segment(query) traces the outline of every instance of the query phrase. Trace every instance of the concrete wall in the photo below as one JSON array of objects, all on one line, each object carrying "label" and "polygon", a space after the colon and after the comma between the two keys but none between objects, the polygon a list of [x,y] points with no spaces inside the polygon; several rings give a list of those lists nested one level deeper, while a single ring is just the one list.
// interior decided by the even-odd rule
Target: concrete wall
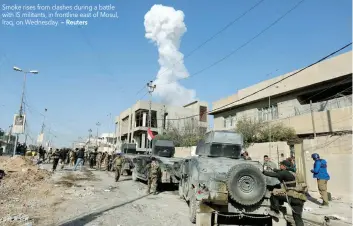
[{"label": "concrete wall", "polygon": [[264,155],[268,155],[270,159],[278,165],[280,161],[281,161],[289,157],[290,157],[290,148],[287,143],[288,142],[272,142],[270,143],[258,143],[254,144],[247,149],[249,155],[252,159],[253,160],[259,161],[263,164],[263,157]]},{"label": "concrete wall", "polygon": [[[246,98],[226,107],[227,108],[262,99],[266,97],[277,95],[283,93],[289,92],[294,90],[315,84],[321,82],[326,81],[346,75],[351,74],[352,72],[352,52],[350,51],[345,53],[324,61],[309,68],[279,83],[277,87],[273,86],[247,98]],[[269,80],[264,81],[254,85],[238,91],[238,93],[226,98],[222,99],[218,101],[214,102],[212,108],[216,109],[231,103],[257,91],[266,87],[271,84],[280,80],[295,72],[291,72],[286,74],[279,76]]]},{"label": "concrete wall", "polygon": [[340,136],[330,136],[318,137],[314,139],[306,140],[303,141],[303,148],[305,155],[306,175],[306,179],[310,190],[317,191],[317,187],[316,180],[312,178],[312,174],[310,171],[313,167],[313,161],[311,158],[311,153],[318,153],[321,158],[325,159],[328,163],[328,171],[331,178],[328,184],[328,191],[332,193],[333,196],[338,197],[352,197],[353,170],[352,166],[353,162],[352,149],[352,134]]}]

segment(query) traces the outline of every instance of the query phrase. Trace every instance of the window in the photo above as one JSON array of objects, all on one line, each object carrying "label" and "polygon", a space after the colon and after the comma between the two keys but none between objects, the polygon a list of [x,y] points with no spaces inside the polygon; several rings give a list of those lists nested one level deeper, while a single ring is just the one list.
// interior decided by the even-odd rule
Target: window
[{"label": "window", "polygon": [[224,128],[231,128],[235,126],[236,124],[236,114],[235,116],[231,115],[224,117]]},{"label": "window", "polygon": [[199,118],[200,116],[199,121],[202,122],[207,122],[207,107],[203,106],[200,106],[199,109]]},{"label": "window", "polygon": [[258,109],[258,120],[261,121],[266,121],[273,120],[278,118],[278,109],[277,105],[273,105],[269,108],[264,108]]}]

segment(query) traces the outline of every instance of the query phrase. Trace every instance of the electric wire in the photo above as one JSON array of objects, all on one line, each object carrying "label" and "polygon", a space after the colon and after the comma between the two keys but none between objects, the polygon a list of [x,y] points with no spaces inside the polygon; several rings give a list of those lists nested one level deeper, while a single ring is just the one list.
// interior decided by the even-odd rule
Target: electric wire
[{"label": "electric wire", "polygon": [[[223,27],[218,31],[196,47],[187,54],[180,60],[173,64],[171,68],[169,69],[164,70],[160,75],[161,75],[172,69],[178,64],[184,61],[184,60],[192,55],[207,44],[208,43],[214,39],[219,35],[225,31],[246,15],[257,7],[263,2],[266,0],[260,0],[255,4],[239,16],[235,18]],[[135,94],[137,95],[146,87],[144,86]]]},{"label": "electric wire", "polygon": [[[236,106],[230,106],[232,105],[243,100],[255,95],[279,83],[293,76],[298,74],[307,69],[325,60],[339,52],[347,48],[352,45],[352,42],[350,42],[350,43],[327,55],[315,62],[295,72],[294,72],[287,76],[275,82],[274,82],[267,86],[256,91],[230,103],[224,105],[207,112],[207,114],[209,114],[213,112],[221,110],[227,107],[229,108],[229,110],[235,107]],[[165,119],[171,121],[185,119],[199,116],[199,114],[194,114],[196,115],[193,115],[177,119]]]},{"label": "electric wire", "polygon": [[255,40],[267,31],[274,26],[288,15],[293,11],[299,7],[305,0],[301,0],[295,5],[287,11],[283,15],[278,18],[268,26],[262,30],[250,39],[223,57],[214,62],[206,67],[194,73],[193,73],[187,77],[178,79],[167,83],[159,84],[162,85],[166,85],[174,83],[179,81],[183,79],[187,79],[191,77],[193,77],[204,72],[205,71],[219,64],[227,59],[252,42]]}]

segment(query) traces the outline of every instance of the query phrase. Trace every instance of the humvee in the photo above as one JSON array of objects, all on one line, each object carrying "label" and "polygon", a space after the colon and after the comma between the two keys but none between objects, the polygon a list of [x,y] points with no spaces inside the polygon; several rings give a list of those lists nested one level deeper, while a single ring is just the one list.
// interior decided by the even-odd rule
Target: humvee
[{"label": "humvee", "polygon": [[134,164],[134,168],[132,174],[132,179],[135,181],[139,180],[146,181],[148,180],[147,170],[146,169],[146,165],[151,162],[151,157],[154,156],[159,163],[160,169],[159,183],[164,184],[171,184],[178,185],[179,180],[175,173],[179,171],[179,163],[183,158],[177,158],[173,157],[175,153],[175,147],[173,141],[165,140],[153,140],[152,144],[152,148],[151,155],[140,155],[136,156],[133,160]]},{"label": "humvee", "polygon": [[[123,154],[124,158],[124,162],[122,167],[121,174],[122,176],[125,172],[127,175],[131,175],[134,167],[133,160],[136,157],[137,153],[136,144],[134,143],[124,143],[123,145],[122,143],[120,150],[121,154]],[[115,159],[115,156],[114,157]]]},{"label": "humvee", "polygon": [[243,146],[243,139],[242,135],[234,132],[226,131],[213,131],[206,133],[205,138],[197,143],[196,156],[189,157],[182,161],[180,168],[181,179],[179,183],[179,196],[187,201],[189,205],[189,215],[191,222],[200,225],[209,225],[228,224],[230,220],[234,221],[237,225],[250,225],[254,223],[256,225],[286,225],[286,221],[282,218],[278,219],[268,215],[270,204],[269,199],[270,193],[267,187],[268,184],[272,186],[280,182],[276,179],[270,178],[263,175],[262,170],[262,164],[257,161],[245,160],[240,157]]}]

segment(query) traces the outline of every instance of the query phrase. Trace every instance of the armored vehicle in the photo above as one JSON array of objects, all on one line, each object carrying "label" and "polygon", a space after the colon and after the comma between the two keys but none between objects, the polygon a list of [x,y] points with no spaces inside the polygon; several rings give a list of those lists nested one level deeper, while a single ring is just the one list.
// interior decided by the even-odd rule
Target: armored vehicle
[{"label": "armored vehicle", "polygon": [[151,156],[155,157],[159,163],[160,169],[160,173],[161,173],[159,182],[163,184],[178,184],[179,180],[176,175],[179,170],[179,164],[182,158],[177,158],[173,157],[175,153],[175,147],[173,142],[168,140],[154,140],[152,144],[152,148],[151,155],[138,155],[133,159],[134,163],[134,168],[132,174],[132,179],[135,181],[139,180],[146,181],[148,180],[148,174],[147,176],[146,166],[151,160]]},{"label": "armored vehicle", "polygon": [[[122,176],[125,172],[127,175],[131,175],[132,174],[132,170],[134,167],[133,160],[136,156],[137,155],[136,144],[134,143],[125,143],[121,145],[120,152],[124,157],[124,160],[121,172],[121,174]],[[116,156],[116,154],[114,154],[112,159],[114,160]],[[115,170],[114,165],[113,163],[113,170]]]},{"label": "armored vehicle", "polygon": [[270,204],[269,200],[270,194],[266,184],[274,185],[279,183],[279,180],[267,177],[262,174],[262,164],[257,161],[245,160],[241,158],[241,153],[243,145],[243,140],[242,135],[228,131],[213,131],[206,133],[205,138],[198,143],[196,150],[196,156],[189,157],[182,161],[180,168],[181,179],[179,183],[179,197],[185,199],[189,204],[189,215],[191,222],[201,225],[210,225],[227,224],[230,218],[238,225],[250,225],[259,221],[256,225],[286,225],[285,220],[272,217],[268,215]]}]

